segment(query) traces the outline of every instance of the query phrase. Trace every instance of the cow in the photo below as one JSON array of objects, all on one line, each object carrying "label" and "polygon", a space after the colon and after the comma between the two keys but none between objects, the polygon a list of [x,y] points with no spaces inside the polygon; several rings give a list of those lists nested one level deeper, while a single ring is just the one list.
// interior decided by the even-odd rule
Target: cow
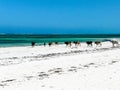
[{"label": "cow", "polygon": [[114,48],[116,44],[118,47],[119,43],[119,42],[115,40],[110,40],[110,41],[112,44]]},{"label": "cow", "polygon": [[87,46],[92,46],[92,41],[88,41],[86,42]]},{"label": "cow", "polygon": [[35,46],[35,42],[31,42],[31,46],[34,47]]},{"label": "cow", "polygon": [[76,41],[72,42],[76,45],[74,46],[79,46],[80,45],[81,46],[80,42],[78,41]]},{"label": "cow", "polygon": [[71,47],[72,46],[71,42],[65,42],[63,43],[67,45],[65,46],[70,46]]},{"label": "cow", "polygon": [[50,42],[48,43],[49,47],[53,45],[53,42]]},{"label": "cow", "polygon": [[102,46],[102,43],[99,41],[97,41],[93,42],[97,45],[95,46]]}]

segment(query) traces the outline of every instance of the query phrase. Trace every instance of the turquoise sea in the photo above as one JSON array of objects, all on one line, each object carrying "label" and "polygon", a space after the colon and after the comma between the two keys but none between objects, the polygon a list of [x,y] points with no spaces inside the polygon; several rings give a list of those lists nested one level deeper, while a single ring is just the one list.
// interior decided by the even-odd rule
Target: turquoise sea
[{"label": "turquoise sea", "polygon": [[82,42],[89,41],[103,41],[107,39],[114,38],[120,38],[120,37],[119,33],[118,35],[111,35],[113,34],[109,35],[99,35],[101,34],[94,35],[96,34],[92,35],[85,35],[81,34],[83,35],[77,34],[72,34],[74,35],[70,34],[72,35],[68,34],[70,35],[65,34],[61,35],[63,34],[56,35],[58,34],[36,34],[38,35],[34,34],[36,35],[32,34],[33,35],[29,34],[4,34],[2,35],[1,33],[0,38],[0,47],[7,47],[22,46],[30,46],[31,44],[31,42],[36,42],[36,45],[42,45],[43,43],[54,42],[64,43],[66,41],[78,41]]}]

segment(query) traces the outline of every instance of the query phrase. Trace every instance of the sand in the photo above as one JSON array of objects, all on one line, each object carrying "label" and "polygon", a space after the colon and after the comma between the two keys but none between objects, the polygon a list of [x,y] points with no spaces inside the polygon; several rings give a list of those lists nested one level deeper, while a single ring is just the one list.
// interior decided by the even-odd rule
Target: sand
[{"label": "sand", "polygon": [[80,44],[82,45],[76,48],[73,44],[72,47],[67,47],[64,45],[56,45],[49,47],[50,46],[43,47],[45,46],[36,46],[33,48],[29,46],[25,47],[12,47],[0,48],[0,90],[119,90],[120,88],[120,46],[112,47],[112,44],[109,42],[103,42],[101,47],[97,46],[89,47],[84,43]]}]

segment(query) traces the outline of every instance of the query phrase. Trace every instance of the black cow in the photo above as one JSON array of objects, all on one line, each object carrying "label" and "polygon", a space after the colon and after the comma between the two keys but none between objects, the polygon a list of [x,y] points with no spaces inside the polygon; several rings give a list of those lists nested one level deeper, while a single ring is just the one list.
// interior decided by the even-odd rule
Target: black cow
[{"label": "black cow", "polygon": [[88,41],[86,42],[87,46],[92,46],[92,41]]},{"label": "black cow", "polygon": [[31,42],[31,46],[34,47],[35,46],[35,42]]},{"label": "black cow", "polygon": [[50,42],[48,43],[49,47],[54,43],[52,42]]},{"label": "black cow", "polygon": [[63,42],[67,45],[65,46],[70,46],[70,48],[72,44],[70,43],[72,42]]}]

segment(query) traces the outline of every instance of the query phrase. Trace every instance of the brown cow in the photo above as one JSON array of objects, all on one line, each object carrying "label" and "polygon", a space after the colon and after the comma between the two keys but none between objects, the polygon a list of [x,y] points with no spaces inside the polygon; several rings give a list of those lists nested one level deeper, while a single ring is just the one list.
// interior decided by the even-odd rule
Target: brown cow
[{"label": "brown cow", "polygon": [[97,41],[93,42],[97,45],[95,46],[102,46],[102,43],[99,41]]},{"label": "brown cow", "polygon": [[74,46],[79,46],[80,45],[81,46],[80,42],[78,41],[76,41],[72,42],[76,45]]}]

